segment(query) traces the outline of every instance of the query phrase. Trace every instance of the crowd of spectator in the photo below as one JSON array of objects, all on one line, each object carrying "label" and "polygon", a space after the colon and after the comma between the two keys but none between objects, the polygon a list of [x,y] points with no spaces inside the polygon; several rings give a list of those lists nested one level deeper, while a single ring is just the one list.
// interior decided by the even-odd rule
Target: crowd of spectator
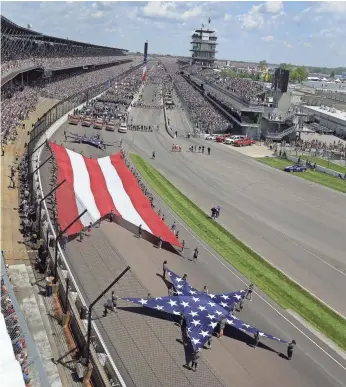
[{"label": "crowd of spectator", "polygon": [[100,65],[110,63],[121,60],[129,59],[123,56],[107,56],[105,57],[60,57],[38,58],[36,57],[4,61],[2,57],[1,68],[1,72],[2,76],[19,69],[24,69],[32,67],[39,67],[47,69],[62,68],[74,67],[81,66],[85,66]]},{"label": "crowd of spectator", "polygon": [[21,121],[27,119],[30,112],[34,110],[37,104],[39,97],[51,98],[60,100],[68,97],[80,91],[99,84],[117,76],[130,68],[133,62],[87,72],[79,72],[71,74],[64,74],[53,77],[49,80],[42,78],[23,87],[19,82],[12,81],[3,86],[1,92],[1,133],[7,133],[3,138],[5,143],[9,140],[14,141],[17,135],[18,128],[22,125]]},{"label": "crowd of spectator", "polygon": [[72,76],[63,74],[56,76],[49,81],[42,79],[36,84],[39,86],[41,96],[49,98],[53,98],[61,100],[80,91],[99,84],[115,77],[129,69],[131,65],[130,63],[120,65],[101,69],[90,72],[82,72],[74,73]]},{"label": "crowd of spectator", "polygon": [[82,115],[93,116],[93,118],[99,118],[105,121],[122,118],[126,118],[128,108],[140,86],[141,80],[142,69],[138,69],[130,74],[121,81],[106,91],[103,95],[89,103],[80,110],[75,109],[75,114]]},{"label": "crowd of spectator", "polygon": [[180,75],[174,73],[172,76],[173,81],[178,93],[185,103],[189,112],[190,116],[194,123],[196,123],[199,129],[209,133],[220,132],[226,129],[230,124],[213,106],[210,102],[209,102],[191,85]]},{"label": "crowd of spectator", "polygon": [[199,130],[210,133],[219,132],[228,128],[230,124],[214,107],[211,103],[206,100],[202,95],[179,74],[179,68],[178,64],[166,61],[168,62],[164,62],[165,67],[173,82],[176,90],[185,107],[190,118]]},{"label": "crowd of spectator", "polygon": [[314,138],[310,140],[301,139],[296,141],[295,148],[300,151],[310,153],[316,156],[329,157],[332,152],[341,153],[342,158],[345,158],[346,146],[346,142],[341,140],[336,141],[336,140],[328,142],[329,141],[324,141]]},{"label": "crowd of spectator", "polygon": [[28,118],[29,113],[35,109],[38,99],[39,91],[38,87],[32,86],[23,86],[23,88],[19,82],[12,82],[9,84],[4,85],[1,91],[1,133],[7,133],[5,141],[10,140],[14,141],[16,138],[18,129],[22,124],[20,122]]},{"label": "crowd of spectator", "polygon": [[[13,350],[16,359],[19,363],[21,367],[24,381],[27,386],[30,382],[28,357],[25,340],[22,336],[20,325],[15,309],[4,282],[3,278],[1,278],[1,307],[2,313],[5,319],[6,328],[12,342]],[[8,265],[6,265],[6,270],[8,273]]]},{"label": "crowd of spectator", "polygon": [[198,71],[197,69],[194,74],[201,77],[206,81],[212,84],[219,86],[241,98],[245,103],[255,105],[259,105],[262,103],[262,99],[260,97],[266,91],[266,87],[263,82],[255,81],[245,78],[234,78],[232,77],[222,78],[220,74],[211,69],[205,69]]}]

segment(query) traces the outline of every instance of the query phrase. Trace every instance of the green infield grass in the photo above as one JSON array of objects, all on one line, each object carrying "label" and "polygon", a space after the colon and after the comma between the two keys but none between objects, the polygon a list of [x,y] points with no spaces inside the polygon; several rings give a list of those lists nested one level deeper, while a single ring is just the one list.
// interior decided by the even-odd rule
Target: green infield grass
[{"label": "green infield grass", "polygon": [[194,203],[181,192],[161,174],[140,156],[131,153],[130,157],[134,165],[150,187],[157,193],[176,215],[180,218],[202,239],[227,261],[283,308],[294,310],[321,332],[330,338],[341,348],[346,350],[346,320],[333,311],[310,294],[253,251],[223,227],[212,219]]},{"label": "green infield grass", "polygon": [[[323,185],[332,189],[340,191],[346,193],[346,180],[341,179],[321,172],[315,171],[309,169],[305,172],[300,172],[290,173],[300,177],[307,180]],[[277,169],[282,170],[287,166],[295,164],[293,162],[288,160],[268,157],[258,158],[256,160],[262,163]],[[282,173],[288,173],[287,171]]]}]

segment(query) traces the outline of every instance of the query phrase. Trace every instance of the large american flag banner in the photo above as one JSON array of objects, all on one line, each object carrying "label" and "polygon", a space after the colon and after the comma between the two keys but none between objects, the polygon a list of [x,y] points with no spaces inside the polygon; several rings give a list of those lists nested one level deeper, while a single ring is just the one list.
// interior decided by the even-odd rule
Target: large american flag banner
[{"label": "large american flag banner", "polygon": [[231,313],[231,309],[239,300],[245,296],[247,290],[242,290],[235,292],[228,292],[217,294],[205,293],[194,288],[185,280],[167,268],[167,273],[169,274],[176,292],[177,296],[172,296],[149,298],[124,298],[124,300],[156,310],[178,316],[184,315],[186,322],[189,336],[193,349],[197,350],[204,347],[209,338],[213,333],[219,322],[224,318],[226,319],[226,324],[247,333],[254,335],[259,331],[259,336],[287,344],[287,341],[270,334],[266,333],[238,318]]}]

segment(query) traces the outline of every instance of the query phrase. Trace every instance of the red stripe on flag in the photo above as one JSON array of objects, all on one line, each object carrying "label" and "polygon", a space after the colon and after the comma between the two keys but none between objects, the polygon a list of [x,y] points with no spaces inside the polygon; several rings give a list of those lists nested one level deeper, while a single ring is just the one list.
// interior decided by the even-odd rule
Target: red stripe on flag
[{"label": "red stripe on flag", "polygon": [[90,181],[90,187],[93,194],[96,205],[102,217],[110,213],[111,209],[112,209],[115,215],[120,215],[116,208],[111,196],[107,188],[106,181],[99,165],[97,159],[90,159],[84,156],[84,161],[89,175]]},{"label": "red stripe on flag", "polygon": [[110,159],[112,164],[116,170],[121,180],[125,190],[128,195],[129,196],[134,207],[143,220],[148,226],[155,236],[161,236],[163,240],[177,246],[181,246],[181,244],[165,223],[152,208],[150,202],[141,189],[136,179],[121,159],[121,155],[119,152],[118,154],[110,156]]},{"label": "red stripe on flag", "polygon": [[[64,147],[58,145],[51,142],[49,143],[55,155],[57,167],[57,185],[65,179],[67,180],[59,187],[56,192],[57,210],[60,227],[63,230],[79,215],[74,192],[73,183],[74,178],[73,171],[69,157]],[[68,229],[67,234],[72,235],[80,232],[83,226],[80,220],[79,220]]]}]

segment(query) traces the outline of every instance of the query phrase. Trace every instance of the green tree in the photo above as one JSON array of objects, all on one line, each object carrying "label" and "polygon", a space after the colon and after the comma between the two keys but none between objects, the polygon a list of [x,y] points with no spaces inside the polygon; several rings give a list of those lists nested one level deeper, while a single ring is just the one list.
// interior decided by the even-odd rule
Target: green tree
[{"label": "green tree", "polygon": [[333,78],[335,77],[335,72],[333,69],[330,75],[332,79]]},{"label": "green tree", "polygon": [[290,79],[293,81],[297,81],[301,83],[304,80],[308,77],[309,73],[308,69],[306,67],[302,66],[297,66],[290,74]]}]

